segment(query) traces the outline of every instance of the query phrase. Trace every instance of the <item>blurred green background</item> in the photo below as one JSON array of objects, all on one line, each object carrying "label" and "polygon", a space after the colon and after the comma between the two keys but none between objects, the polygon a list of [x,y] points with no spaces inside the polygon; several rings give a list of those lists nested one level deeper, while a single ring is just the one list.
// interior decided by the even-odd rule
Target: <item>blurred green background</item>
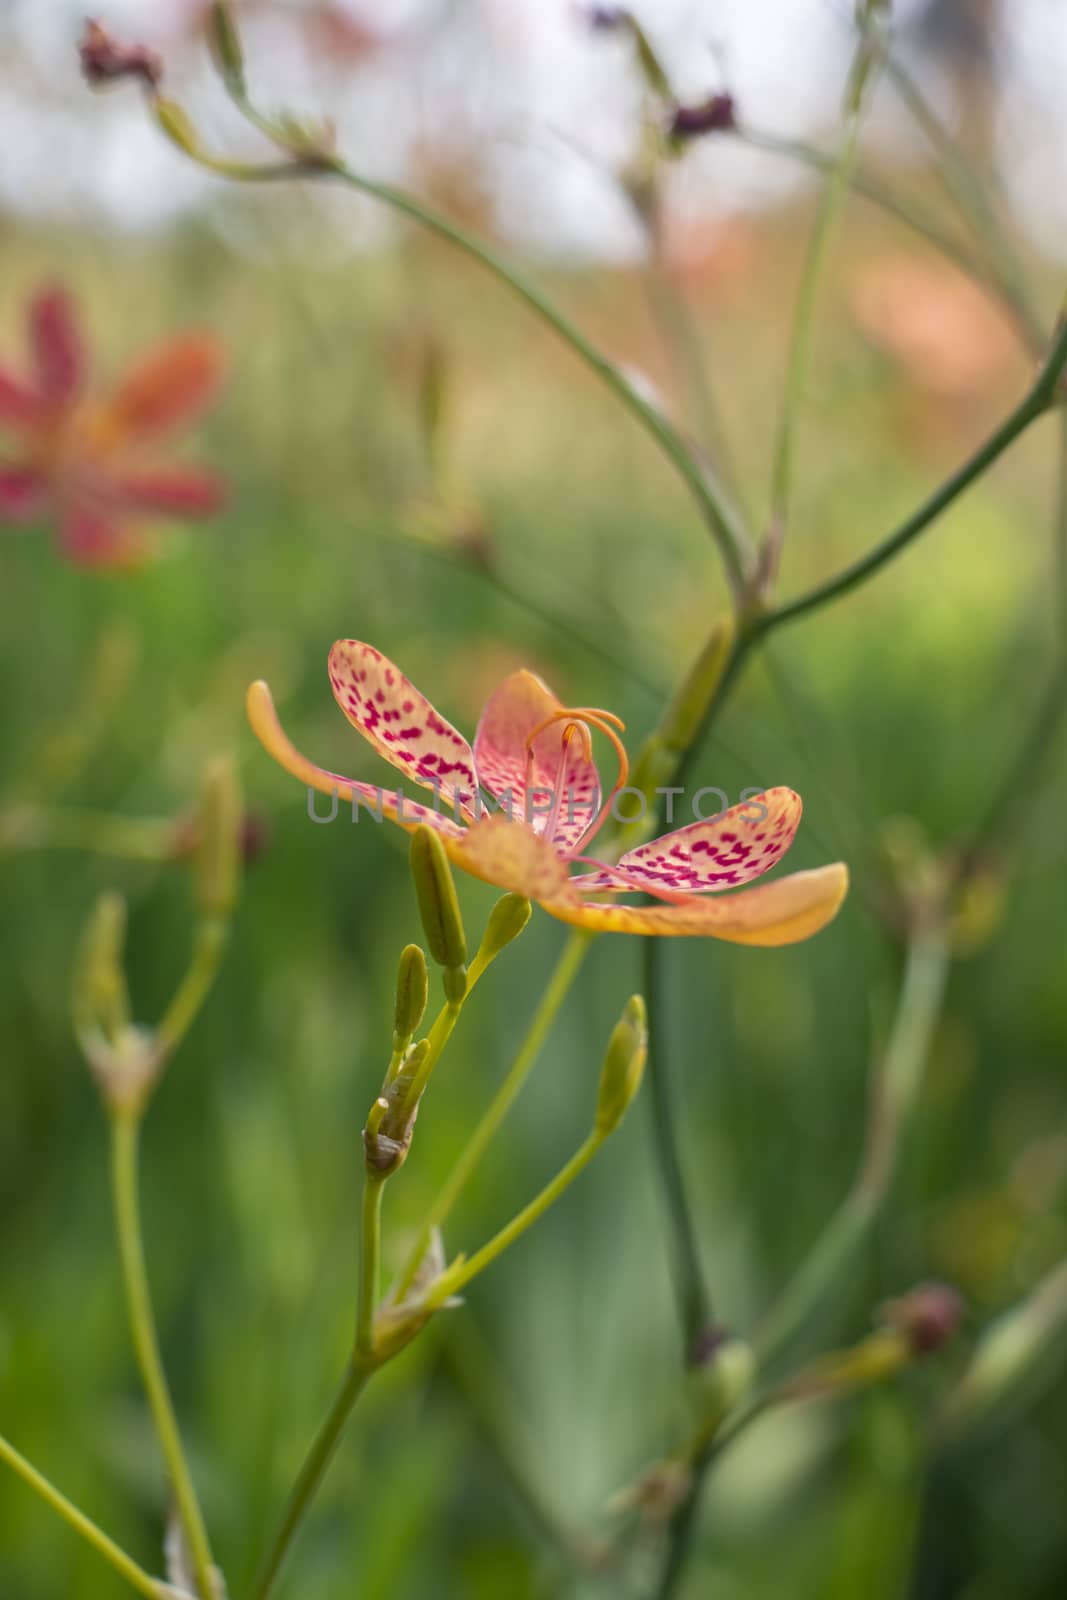
[{"label": "blurred green background", "polygon": [[[101,376],[162,333],[187,324],[217,329],[231,353],[229,386],[195,443],[233,485],[227,514],[170,542],[160,563],[133,577],[92,576],[62,563],[46,534],[3,542],[3,783],[12,788],[77,702],[101,637],[121,627],[140,651],[129,686],[68,801],[132,816],[182,814],[209,755],[237,748],[250,806],[270,822],[219,983],[151,1108],[144,1144],[144,1220],[166,1358],[220,1560],[238,1597],[344,1361],[352,1324],[361,1124],[387,1059],[396,954],[420,932],[402,847],[387,829],[309,825],[303,791],[270,764],[242,723],[245,683],[266,676],[297,745],[336,771],[378,775],[331,701],[324,660],[336,636],[374,641],[468,732],[489,689],[514,665],[533,665],[565,699],[620,712],[634,750],[725,599],[712,548],[664,462],[573,359],[475,268],[413,233],[378,255],[322,257],[284,244],[308,216],[299,194],[231,199],[258,247],[238,248],[193,222],[154,241],[6,223],[0,229],[4,360],[19,345],[24,298],[59,277],[81,303]],[[768,1307],[848,1186],[863,1134],[867,1067],[886,1037],[901,953],[878,919],[877,844],[887,818],[912,816],[936,844],[967,834],[1009,768],[1048,673],[1056,425],[1045,421],[874,584],[782,634],[748,675],[698,762],[700,781],[727,789],[787,782],[807,804],[791,866],[847,859],[855,887],[837,923],[808,945],[770,952],[685,940],[669,949],[670,1051],[684,1105],[684,1154],[719,1318],[743,1334]],[[954,964],[918,1119],[885,1222],[823,1344],[861,1337],[878,1302],[927,1277],[957,1284],[970,1307],[962,1336],[931,1368],[848,1405],[792,1407],[754,1429],[714,1476],[683,1596],[807,1600],[956,1595],[983,1600],[1061,1595],[1067,1571],[1067,1400],[1057,1387],[924,1477],[921,1421],[985,1324],[1066,1250],[1063,750],[1011,802],[1019,852],[1001,920],[980,951]],[[540,1521],[605,1532],[605,1502],[684,1432],[686,1403],[647,1107],[641,1100],[581,1184],[368,1392],[295,1558],[285,1591],[309,1600],[601,1593],[567,1571]],[[131,1361],[110,1224],[103,1117],[72,1037],[67,993],[80,929],[98,890],[117,885],[131,901],[130,974],[139,1016],[157,1018],[184,966],[194,916],[187,873],[44,849],[4,853],[0,967],[0,1415],[3,1431],[147,1565],[157,1567],[163,1477]],[[827,284],[782,593],[795,592],[867,548],[955,465],[1021,392],[1029,370],[992,313],[876,212],[854,208]],[[763,516],[776,400],[809,206],[723,227],[722,247],[683,279],[746,504]],[[477,1246],[553,1173],[587,1131],[603,1041],[640,972],[634,941],[600,940],[522,1099],[448,1230],[452,1250]],[[471,1003],[420,1116],[413,1157],[387,1193],[387,1262],[395,1263],[516,1045],[566,933],[540,912]],[[0,1476],[0,1593],[15,1600],[105,1600],[123,1587],[13,1479]],[[617,360],[647,375],[672,409],[687,403],[637,269],[546,273],[555,295]],[[443,446],[453,497],[433,506],[418,413],[427,347],[438,351],[447,397]],[[472,1401],[474,1379],[496,1392],[514,1438],[510,1467]],[[902,320],[949,330],[917,353],[868,308],[890,297]],[[464,914],[477,931],[493,895],[467,883]],[[913,1557],[924,1494],[935,1523]]]}]

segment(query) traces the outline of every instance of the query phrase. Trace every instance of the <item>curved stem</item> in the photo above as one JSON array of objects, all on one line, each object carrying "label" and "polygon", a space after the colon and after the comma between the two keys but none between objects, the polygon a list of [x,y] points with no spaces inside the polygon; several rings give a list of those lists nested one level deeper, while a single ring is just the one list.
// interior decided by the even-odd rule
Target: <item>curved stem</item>
[{"label": "curved stem", "polygon": [[532,1201],[470,1258],[461,1259],[438,1277],[426,1296],[425,1304],[428,1309],[437,1310],[448,1298],[457,1293],[494,1261],[547,1211],[584,1170],[605,1141],[608,1135],[600,1129],[594,1129],[566,1164]]},{"label": "curved stem", "polygon": [[1012,413],[1000,424],[962,465],[942,483],[926,501],[891,534],[860,559],[806,593],[766,614],[756,626],[763,633],[792,621],[839,598],[867,580],[917,538],[970,484],[977,480],[1032,423],[1054,404],[1056,387],[1067,361],[1067,321],[1061,325],[1046,363],[1036,383]]},{"label": "curved stem", "polygon": [[711,1306],[700,1257],[698,1239],[678,1146],[677,1121],[664,1037],[664,1007],[662,1001],[662,951],[660,941],[652,938],[644,940],[644,990],[649,1022],[649,1042],[646,1075],[649,1083],[650,1101],[657,1163],[673,1241],[672,1262],[685,1343],[686,1364],[698,1359],[700,1339],[711,1321]]},{"label": "curved stem", "polygon": [[296,1535],[334,1455],[352,1410],[376,1368],[355,1357],[350,1364],[338,1393],[314,1440],[289,1497],[281,1524],[256,1581],[253,1600],[268,1600]]},{"label": "curved stem", "polygon": [[157,1029],[156,1037],[166,1056],[173,1054],[197,1016],[215,980],[228,942],[230,923],[227,917],[205,916],[198,925],[193,954],[188,968]]},{"label": "curved stem", "polygon": [[0,1460],[7,1464],[19,1477],[135,1589],[149,1600],[162,1600],[162,1588],[159,1582],[141,1567],[88,1517],[65,1496],[4,1438],[0,1435]]},{"label": "curved stem", "polygon": [[404,214],[463,251],[510,287],[574,352],[592,370],[655,441],[685,481],[714,538],[735,591],[744,585],[747,536],[739,515],[706,468],[694,456],[687,443],[658,408],[646,400],[613,362],[603,355],[574,323],[564,315],[534,282],[457,223],[402,190],[363,176],[340,161],[325,173]]},{"label": "curved stem", "polygon": [[214,1600],[213,1560],[200,1507],[186,1460],[158,1345],[145,1264],[138,1203],[138,1157],[140,1117],[117,1109],[110,1116],[113,1201],[130,1329],[139,1368],[169,1476],[181,1525],[189,1548],[201,1600]]},{"label": "curved stem", "polygon": [[461,1153],[424,1219],[407,1262],[398,1279],[395,1298],[399,1303],[410,1290],[437,1228],[442,1225],[462,1193],[524,1084],[561,1006],[575,979],[593,938],[579,928],[570,934],[513,1062],[490,1104],[464,1144]]}]

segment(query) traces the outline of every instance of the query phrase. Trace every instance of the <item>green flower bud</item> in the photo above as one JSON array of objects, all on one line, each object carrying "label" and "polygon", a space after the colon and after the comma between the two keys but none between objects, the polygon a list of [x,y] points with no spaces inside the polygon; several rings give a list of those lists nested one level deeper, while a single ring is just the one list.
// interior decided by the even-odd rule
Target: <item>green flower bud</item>
[{"label": "green flower bud", "polygon": [[614,1028],[605,1055],[600,1076],[595,1122],[596,1131],[604,1136],[616,1129],[640,1086],[647,1056],[647,1023],[645,1003],[641,995],[635,995],[628,1001],[621,1018]]},{"label": "green flower bud", "polygon": [[237,897],[241,857],[241,837],[243,814],[241,790],[234,762],[228,757],[213,761],[205,770],[202,781],[199,825],[194,864],[197,898],[202,911],[210,915],[226,915],[232,911]]},{"label": "green flower bud", "polygon": [[123,962],[127,917],[126,902],[118,892],[108,891],[100,896],[93,908],[84,933],[73,981],[73,1011],[76,1030],[83,1043],[95,1036],[109,1042],[117,1041],[130,1023],[129,998]]},{"label": "green flower bud", "polygon": [[439,833],[423,824],[413,834],[410,859],[421,918],[432,958],[446,972],[446,994],[450,987],[461,999],[466,987],[465,970],[467,945],[452,871]]},{"label": "green flower bud", "polygon": [[199,162],[210,164],[199,138],[196,128],[183,108],[177,103],[157,96],[151,102],[151,109],[160,128],[170,141],[186,154]]},{"label": "green flower bud", "polygon": [[527,925],[532,910],[530,901],[521,895],[509,892],[496,902],[491,911],[482,940],[479,954],[486,960],[491,960],[519,936]]},{"label": "green flower bud", "polygon": [[104,1101],[113,1111],[139,1112],[160,1070],[163,1060],[153,1035],[131,1023],[129,999],[123,961],[127,917],[125,901],[116,892],[107,892],[98,899],[88,922],[74,976],[72,1006],[76,1035]]},{"label": "green flower bud", "polygon": [[396,1048],[403,1048],[414,1034],[425,1012],[428,998],[428,974],[424,953],[418,945],[409,944],[401,954],[397,975],[394,1035]]}]

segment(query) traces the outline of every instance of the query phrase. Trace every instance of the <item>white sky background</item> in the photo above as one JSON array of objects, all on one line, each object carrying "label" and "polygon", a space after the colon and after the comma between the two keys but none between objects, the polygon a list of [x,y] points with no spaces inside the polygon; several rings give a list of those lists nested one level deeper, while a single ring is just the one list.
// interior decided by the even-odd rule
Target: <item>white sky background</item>
[{"label": "white sky background", "polygon": [[[345,154],[362,171],[403,181],[417,143],[475,149],[501,232],[516,242],[557,257],[631,258],[641,242],[615,177],[631,150],[643,95],[626,38],[588,31],[573,0],[337,0],[337,8],[394,40],[391,46],[355,65],[307,48],[307,5],[293,0],[243,24],[250,80],[261,104],[334,117]],[[0,210],[15,217],[72,218],[126,230],[157,229],[196,211],[222,219],[229,192],[169,147],[148,121],[133,84],[95,95],[81,82],[75,49],[87,0],[0,0]],[[825,142],[832,140],[837,101],[851,46],[850,0],[632,0],[682,95],[693,99],[728,86],[747,121],[763,130]],[[1001,0],[1001,86],[995,121],[999,173],[1023,226],[1053,258],[1067,257],[1067,0]],[[207,141],[254,156],[260,148],[230,110],[200,46],[179,40],[197,0],[101,0],[89,7],[119,38],[153,43],[168,60],[167,89],[191,110]],[[809,178],[787,162],[714,137],[695,147],[676,173],[674,203],[693,220],[766,205]],[[870,139],[910,151],[915,135],[884,87],[867,131]],[[388,222],[371,208],[352,208],[350,199],[330,213],[352,247],[370,242]],[[944,83],[930,63],[914,62],[944,116],[955,115]],[[895,0],[901,22],[917,10],[915,0]]]}]

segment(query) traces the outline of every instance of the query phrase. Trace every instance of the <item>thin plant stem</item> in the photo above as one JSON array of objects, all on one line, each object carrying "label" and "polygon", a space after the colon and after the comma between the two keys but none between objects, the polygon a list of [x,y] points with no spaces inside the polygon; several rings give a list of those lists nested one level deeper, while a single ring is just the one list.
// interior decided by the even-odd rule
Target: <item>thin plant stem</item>
[{"label": "thin plant stem", "polygon": [[68,1499],[4,1438],[0,1435],[0,1460],[7,1464],[18,1476],[137,1591],[149,1600],[162,1600],[162,1588],[159,1582],[140,1566],[90,1519]]},{"label": "thin plant stem", "polygon": [[421,1263],[430,1247],[435,1230],[442,1225],[461,1195],[526,1081],[550,1029],[580,969],[593,937],[582,929],[574,929],[567,940],[518,1051],[490,1104],[466,1140],[461,1153],[423,1220],[411,1253],[398,1279],[394,1297],[401,1302],[414,1283]]},{"label": "thin plant stem", "polygon": [[859,139],[873,67],[881,52],[871,30],[863,28],[845,94],[838,147],[820,201],[806,251],[792,327],[774,455],[770,522],[767,547],[772,572],[776,570],[790,510],[798,425],[810,364],[819,296],[831,241],[847,200],[858,154]]},{"label": "thin plant stem", "polygon": [[208,915],[202,918],[198,924],[193,953],[189,966],[156,1031],[156,1037],[165,1055],[170,1056],[181,1042],[201,1009],[217,975],[228,942],[230,925],[228,917]]},{"label": "thin plant stem", "polygon": [[1029,288],[1018,256],[977,171],[958,146],[915,80],[899,60],[890,57],[886,64],[887,73],[908,110],[939,160],[942,181],[976,238],[991,255],[1003,295],[1033,331],[1036,323]]},{"label": "thin plant stem", "polygon": [[[575,355],[597,376],[661,448],[687,486],[717,546],[735,594],[741,594],[745,585],[748,539],[743,520],[705,464],[696,458],[684,438],[657,406],[645,399],[628,379],[552,301],[539,285],[463,226],[407,192],[361,174],[338,158],[325,158],[303,174],[331,178],[394,209],[456,247],[501,281],[571,348]],[[227,86],[237,108],[269,137],[277,141],[279,131],[255,107],[239,87],[231,82]],[[300,175],[301,164],[295,161],[289,175]],[[263,172],[265,178],[279,175]]]},{"label": "thin plant stem", "polygon": [[1067,322],[1062,320],[1046,361],[1036,381],[1020,403],[957,470],[948,477],[901,525],[860,559],[808,592],[765,614],[755,625],[762,634],[795,620],[839,598],[866,581],[916,539],[960,494],[982,475],[1035,420],[1057,403],[1057,386],[1067,361]]},{"label": "thin plant stem", "polygon": [[670,1078],[669,1052],[665,1042],[665,1006],[663,1002],[663,954],[660,941],[649,937],[643,942],[644,990],[649,1022],[649,1043],[646,1070],[657,1166],[670,1224],[672,1266],[684,1339],[686,1364],[696,1360],[701,1337],[711,1320],[711,1304],[700,1256],[697,1231],[681,1161],[674,1093]]},{"label": "thin plant stem", "polygon": [[457,1293],[494,1261],[547,1211],[584,1170],[605,1141],[607,1134],[595,1128],[566,1164],[532,1201],[470,1258],[461,1259],[437,1278],[423,1302],[428,1310],[438,1309],[448,1298]]},{"label": "thin plant stem", "polygon": [[176,1508],[190,1553],[201,1600],[214,1600],[213,1562],[206,1529],[186,1459],[160,1353],[145,1264],[138,1200],[139,1115],[116,1108],[110,1114],[113,1201],[130,1329],[138,1365],[174,1495]]},{"label": "thin plant stem", "polygon": [[[758,1334],[755,1348],[760,1371],[772,1366],[783,1350],[848,1279],[856,1259],[884,1206],[896,1167],[898,1152],[920,1089],[931,1038],[940,1012],[949,961],[944,933],[934,928],[919,931],[910,944],[901,994],[883,1064],[873,1081],[867,1137],[856,1181]],[[761,1391],[710,1434],[699,1435],[690,1453],[691,1476],[686,1496],[672,1518],[655,1600],[671,1600],[686,1564],[701,1494],[710,1466],[730,1441],[773,1400],[774,1389]]]},{"label": "thin plant stem", "polygon": [[273,1590],[291,1546],[333,1458],[353,1408],[377,1367],[355,1356],[350,1364],[332,1405],[317,1433],[288,1499],[281,1524],[257,1578],[252,1600],[266,1600]]},{"label": "thin plant stem", "polygon": [[372,1351],[374,1320],[378,1295],[380,1266],[382,1201],[385,1184],[382,1176],[367,1169],[364,1180],[361,1213],[360,1275],[356,1345],[357,1351],[363,1357]]},{"label": "thin plant stem", "polygon": [[33,807],[14,807],[0,814],[0,850],[21,851],[57,848],[70,848],[134,861],[155,863],[166,862],[175,858],[177,830],[173,820],[125,818],[88,810],[71,808],[55,810]]},{"label": "thin plant stem", "polygon": [[943,1002],[949,962],[947,939],[942,927],[919,928],[909,944],[900,995],[883,1062],[872,1078],[867,1133],[859,1169],[849,1194],[774,1307],[757,1336],[755,1346],[761,1369],[771,1367],[797,1334],[849,1277],[853,1263],[886,1205],[901,1148],[918,1101],[930,1045]]}]

